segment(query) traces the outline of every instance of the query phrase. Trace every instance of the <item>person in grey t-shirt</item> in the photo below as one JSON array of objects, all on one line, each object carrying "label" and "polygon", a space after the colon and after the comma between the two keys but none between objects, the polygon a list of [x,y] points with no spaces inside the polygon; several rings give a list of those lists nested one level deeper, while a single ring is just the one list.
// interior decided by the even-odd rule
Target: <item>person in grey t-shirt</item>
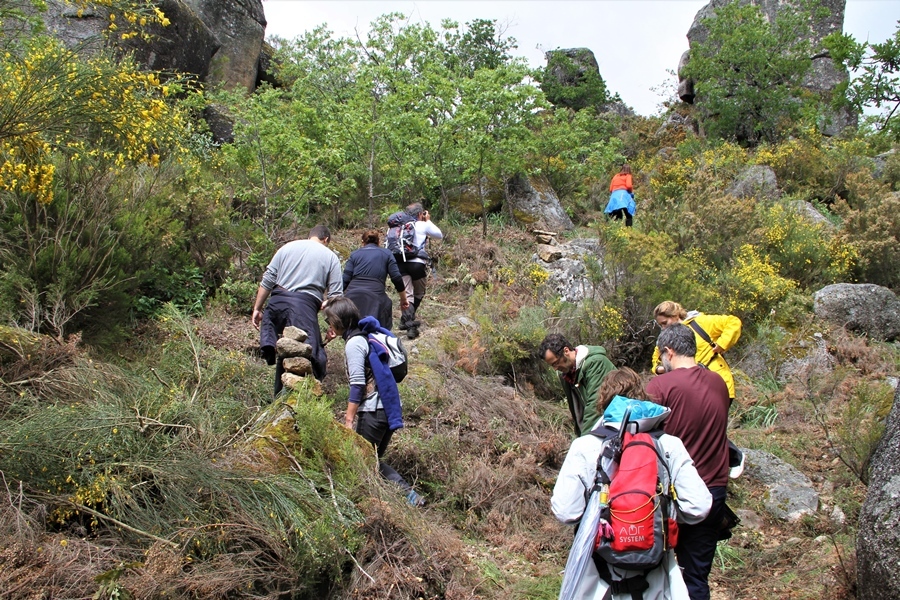
[{"label": "person in grey t-shirt", "polygon": [[277,340],[287,326],[294,326],[304,330],[308,335],[307,343],[312,347],[311,361],[315,378],[322,381],[326,373],[327,357],[322,342],[317,315],[325,299],[341,295],[343,290],[341,266],[338,258],[328,247],[331,238],[329,229],[323,225],[318,225],[311,230],[307,240],[295,240],[284,245],[276,252],[262,277],[250,321],[260,332],[260,344],[261,350],[268,363],[276,365],[274,390],[276,397],[282,388],[281,378],[283,371],[281,361],[276,355],[275,348]]}]

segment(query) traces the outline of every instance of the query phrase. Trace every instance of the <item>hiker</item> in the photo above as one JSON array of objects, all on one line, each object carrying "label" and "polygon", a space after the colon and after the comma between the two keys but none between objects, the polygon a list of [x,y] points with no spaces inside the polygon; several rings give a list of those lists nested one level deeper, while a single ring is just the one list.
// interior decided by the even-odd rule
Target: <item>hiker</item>
[{"label": "hiker", "polygon": [[657,345],[665,372],[649,381],[646,391],[652,401],[671,409],[672,414],[665,424],[665,432],[680,438],[693,460],[697,470],[713,498],[709,514],[702,522],[681,527],[675,550],[691,600],[708,600],[710,596],[708,578],[714,557],[720,529],[725,513],[726,488],[729,477],[729,453],[726,433],[730,400],[727,387],[722,377],[696,362],[697,346],[694,331],[684,324],[676,323],[666,327],[659,335]]},{"label": "hiker", "polygon": [[562,334],[549,334],[544,339],[539,348],[540,357],[559,373],[559,377],[566,396],[570,412],[572,416],[575,436],[580,436],[590,431],[603,413],[597,410],[596,401],[598,390],[605,376],[615,368],[606,355],[606,350],[601,346],[572,345]]},{"label": "hiker", "polygon": [[422,204],[418,202],[408,206],[405,211],[415,219],[415,246],[418,250],[418,256],[397,262],[404,280],[407,298],[412,297],[412,304],[402,312],[399,330],[406,330],[408,339],[415,339],[419,334],[420,321],[416,319],[416,313],[425,297],[426,287],[428,257],[425,251],[428,238],[443,239],[443,233],[431,220],[429,211],[425,210]]},{"label": "hiker", "polygon": [[357,433],[374,446],[379,463],[379,471],[384,478],[399,485],[410,503],[417,506],[424,506],[424,500],[397,471],[381,460],[395,431],[403,426],[401,404],[397,384],[388,366],[375,355],[365,330],[373,331],[380,326],[374,318],[368,317],[361,322],[359,312],[353,301],[346,297],[337,297],[327,302],[324,309],[325,319],[329,327],[326,337],[326,342],[340,335],[345,341],[345,357],[350,389],[344,425]]},{"label": "hiker", "polygon": [[[690,327],[695,332],[697,348],[696,361],[722,376],[729,390],[729,398],[735,400],[735,389],[733,376],[723,354],[736,344],[742,332],[742,321],[735,315],[710,315],[695,311],[688,312],[678,303],[671,301],[663,301],[654,310],[654,318],[662,329],[677,323],[682,323]],[[652,361],[653,372],[657,374],[664,372],[659,362],[659,350],[655,348]]]},{"label": "hiker", "polygon": [[374,316],[385,329],[393,329],[392,303],[391,299],[386,293],[386,278],[389,278],[399,294],[401,310],[406,310],[409,306],[402,276],[392,252],[380,246],[380,234],[379,230],[369,229],[362,234],[363,246],[352,252],[344,267],[343,276],[344,295],[352,300],[357,307],[361,316]]},{"label": "hiker", "polygon": [[648,400],[645,394],[643,382],[638,374],[633,370],[627,367],[623,367],[609,372],[601,383],[597,395],[597,410],[602,415],[616,395],[639,400]]},{"label": "hiker", "polygon": [[[561,598],[568,600],[582,599],[627,600],[688,600],[689,594],[672,550],[661,545],[658,563],[641,569],[626,568],[603,558],[598,542],[600,518],[607,516],[599,506],[592,515],[587,511],[598,504],[592,504],[598,478],[598,462],[608,440],[621,429],[623,417],[628,410],[628,431],[656,432],[664,458],[665,490],[670,480],[677,495],[671,497],[674,515],[679,527],[702,521],[710,510],[711,497],[681,440],[671,435],[659,434],[658,430],[672,414],[669,409],[649,402],[616,395],[611,398],[601,395],[597,405],[608,404],[594,431],[596,435],[585,435],[573,441],[558,475],[551,499],[552,512],[562,523],[574,523],[579,529],[567,563]],[[623,369],[609,374],[600,388],[611,394],[618,387],[643,397],[643,391],[636,373]],[[604,472],[611,476],[613,486],[618,475],[632,477],[632,471],[617,471],[610,451],[600,462]],[[658,460],[651,463],[654,475],[658,472]],[[608,525],[607,536],[615,537],[616,532]],[[654,503],[643,502],[651,508],[648,518],[654,513]],[[607,487],[608,502],[614,502]],[[661,536],[668,540],[671,529]],[[619,482],[629,487],[631,482]]]},{"label": "hiker", "polygon": [[305,331],[308,336],[307,342],[312,348],[311,360],[314,378],[321,381],[326,374],[327,356],[323,347],[317,315],[326,296],[330,298],[341,295],[343,289],[339,258],[328,248],[331,238],[329,229],[321,224],[315,226],[310,232],[307,240],[295,240],[280,247],[266,268],[259,286],[250,321],[260,332],[260,342],[261,352],[269,365],[276,364],[274,391],[275,397],[282,389],[282,359],[276,355],[276,345],[278,338],[287,326],[294,326]]},{"label": "hiker", "polygon": [[608,219],[617,220],[621,220],[624,218],[626,227],[631,227],[633,223],[633,217],[636,211],[636,206],[633,191],[633,182],[630,165],[623,164],[619,173],[612,178],[610,186],[610,191],[611,195],[604,211]]},{"label": "hiker", "polygon": [[[671,301],[663,301],[654,310],[654,318],[663,330],[673,324],[682,323],[691,328],[695,335],[697,350],[695,357],[696,362],[719,374],[727,385],[730,405],[736,397],[734,379],[729,366],[723,354],[737,343],[742,331],[742,322],[738,317],[731,315],[709,315],[696,311],[687,311],[678,303]],[[730,443],[730,478],[740,477],[744,467],[744,456],[737,447]],[[651,364],[654,374],[660,374],[665,371],[660,363],[659,349],[655,347]]]}]

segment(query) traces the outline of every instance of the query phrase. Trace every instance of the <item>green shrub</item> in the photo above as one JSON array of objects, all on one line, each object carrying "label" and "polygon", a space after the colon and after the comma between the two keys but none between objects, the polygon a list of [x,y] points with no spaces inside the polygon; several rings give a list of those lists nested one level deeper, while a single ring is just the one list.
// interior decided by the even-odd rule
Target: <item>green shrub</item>
[{"label": "green shrub", "polygon": [[777,265],[779,274],[795,281],[803,288],[808,289],[846,280],[854,266],[857,258],[856,248],[834,233],[832,229],[821,223],[811,223],[783,204],[779,203],[764,209],[763,224],[764,248],[772,262]]},{"label": "green shrub", "polygon": [[829,437],[830,441],[834,444],[840,458],[862,482],[868,484],[870,461],[883,435],[885,428],[885,421],[893,403],[893,391],[888,383],[861,381],[853,389],[841,416]]},{"label": "green shrub", "polygon": [[547,315],[545,310],[539,307],[517,307],[514,298],[507,297],[508,289],[501,285],[476,287],[469,301],[469,314],[479,326],[478,333],[481,347],[486,349],[490,372],[507,375],[514,377],[517,371],[523,372],[524,366],[529,360],[547,332],[544,322]]},{"label": "green shrub", "polygon": [[836,212],[842,216],[848,242],[854,245],[859,255],[856,274],[860,280],[885,286],[900,290],[900,193],[890,192],[883,186],[874,182],[867,174],[855,174],[847,178],[848,195],[845,202],[839,201],[835,206]]},{"label": "green shrub", "polygon": [[[185,596],[193,583],[215,575],[224,560],[230,565],[229,576],[214,583],[221,593],[276,595],[340,579],[348,554],[362,546],[361,516],[355,505],[360,481],[372,467],[352,436],[335,421],[329,402],[301,392],[291,400],[295,418],[249,434],[250,424],[261,420],[257,402],[270,394],[268,379],[249,357],[208,347],[195,335],[195,322],[170,305],[163,311],[164,342],[143,356],[145,363],[119,368],[87,358],[49,375],[57,401],[32,403],[27,393],[17,397],[0,424],[0,468],[10,485],[21,485],[22,493],[48,507],[47,527],[82,526],[115,549],[128,548],[129,553],[156,543],[159,551],[171,552],[176,564],[191,564],[191,569],[174,573],[165,583],[168,595]],[[285,411],[279,403],[271,411]]]}]

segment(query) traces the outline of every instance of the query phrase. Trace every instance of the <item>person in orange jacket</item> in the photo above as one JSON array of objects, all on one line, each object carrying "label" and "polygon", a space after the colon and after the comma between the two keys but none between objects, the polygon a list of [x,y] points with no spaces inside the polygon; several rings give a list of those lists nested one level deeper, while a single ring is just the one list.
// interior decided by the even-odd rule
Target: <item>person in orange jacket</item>
[{"label": "person in orange jacket", "polygon": [[609,219],[622,220],[624,217],[626,226],[632,226],[633,219],[636,209],[633,193],[633,181],[631,173],[631,169],[628,164],[624,164],[621,168],[620,172],[613,177],[610,186],[611,195],[608,203],[604,211]]}]

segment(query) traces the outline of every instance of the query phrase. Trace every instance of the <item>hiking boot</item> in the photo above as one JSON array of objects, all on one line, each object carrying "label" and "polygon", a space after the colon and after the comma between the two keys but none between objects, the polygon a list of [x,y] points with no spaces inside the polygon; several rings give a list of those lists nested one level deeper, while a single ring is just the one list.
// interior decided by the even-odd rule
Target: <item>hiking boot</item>
[{"label": "hiking boot", "polygon": [[402,331],[406,331],[413,327],[417,327],[421,326],[421,321],[415,320],[404,320],[405,315],[401,317],[401,322],[397,328]]},{"label": "hiking boot", "polygon": [[401,315],[400,324],[398,327],[399,330],[404,331],[408,330],[412,326],[417,326],[420,324],[415,321],[415,309],[411,304],[406,310],[402,311]]},{"label": "hiking boot", "polygon": [[409,331],[414,328],[418,328],[422,323],[415,318],[416,312],[416,308],[411,304],[406,310],[401,313],[401,322],[397,329],[403,331],[407,331],[409,339],[413,339],[418,336],[418,331],[415,331],[414,335],[410,335]]},{"label": "hiking boot", "polygon": [[735,450],[731,452],[730,461],[729,478],[734,479],[740,477],[744,470],[745,462],[745,454],[735,447]]},{"label": "hiking boot", "polygon": [[418,507],[424,507],[426,503],[423,497],[413,490],[410,490],[406,497],[408,502],[413,506]]},{"label": "hiking boot", "polygon": [[408,339],[416,339],[419,335],[419,323],[414,321],[415,325],[411,324],[410,325],[407,330],[407,335]]}]

